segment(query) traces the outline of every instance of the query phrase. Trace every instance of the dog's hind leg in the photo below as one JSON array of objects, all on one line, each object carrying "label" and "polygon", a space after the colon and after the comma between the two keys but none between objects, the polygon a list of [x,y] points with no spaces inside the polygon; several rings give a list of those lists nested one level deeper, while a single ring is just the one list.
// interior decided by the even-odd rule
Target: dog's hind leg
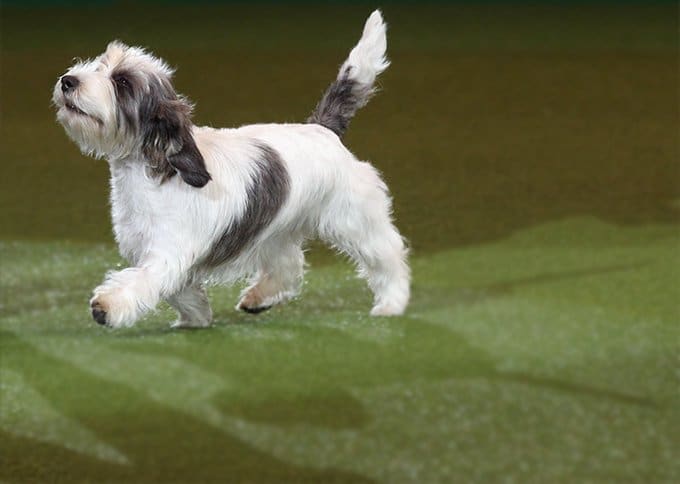
[{"label": "dog's hind leg", "polygon": [[178,313],[179,317],[171,326],[175,328],[195,328],[208,327],[212,319],[212,313],[205,289],[200,285],[189,285],[166,299],[168,302]]},{"label": "dog's hind leg", "polygon": [[404,311],[410,298],[410,271],[407,261],[407,250],[403,239],[391,221],[391,201],[382,182],[374,170],[364,165],[363,176],[355,181],[351,189],[334,200],[322,220],[321,237],[354,260],[358,267],[359,276],[367,279],[368,284],[374,295],[374,304],[370,315],[379,316],[401,315]]},{"label": "dog's hind leg", "polygon": [[340,237],[334,238],[333,244],[352,258],[357,263],[359,276],[367,279],[368,284],[374,295],[374,304],[370,313],[374,316],[389,316],[403,314],[408,302],[410,293],[410,271],[406,261],[407,250],[401,236],[388,219],[380,223],[365,227],[361,230],[356,232],[352,238]]},{"label": "dog's hind leg", "polygon": [[373,227],[365,237],[367,245],[360,247],[356,258],[359,264],[360,274],[367,278],[369,286],[374,294],[374,304],[370,314],[374,316],[390,316],[403,314],[408,303],[410,295],[410,270],[406,260],[407,252],[402,237],[394,226],[390,222],[380,227]]},{"label": "dog's hind leg", "polygon": [[285,243],[269,242],[264,249],[259,251],[260,269],[252,284],[243,291],[239,302],[235,308],[251,313],[258,313],[268,309],[274,305],[294,297],[299,293],[303,279],[304,265],[304,255],[300,245],[289,242]]}]

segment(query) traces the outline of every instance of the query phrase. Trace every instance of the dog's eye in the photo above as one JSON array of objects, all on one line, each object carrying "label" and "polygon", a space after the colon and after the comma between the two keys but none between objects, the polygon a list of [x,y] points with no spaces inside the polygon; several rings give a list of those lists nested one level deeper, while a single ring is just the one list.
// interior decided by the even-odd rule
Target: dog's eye
[{"label": "dog's eye", "polygon": [[118,75],[113,76],[113,80],[118,87],[121,87],[125,89],[129,89],[131,88],[131,84],[129,80],[126,76],[120,74]]}]

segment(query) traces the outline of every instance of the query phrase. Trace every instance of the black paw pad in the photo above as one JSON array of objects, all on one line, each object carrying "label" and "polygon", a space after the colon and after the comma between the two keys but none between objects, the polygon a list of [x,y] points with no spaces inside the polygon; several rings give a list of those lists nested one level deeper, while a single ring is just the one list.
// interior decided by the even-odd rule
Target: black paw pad
[{"label": "black paw pad", "polygon": [[257,314],[267,310],[271,308],[272,306],[251,307],[241,306],[240,305],[240,309],[245,312],[251,314]]},{"label": "black paw pad", "polygon": [[102,325],[106,325],[106,315],[107,313],[103,310],[99,308],[95,307],[96,308],[92,308],[92,316],[95,321],[99,324]]}]

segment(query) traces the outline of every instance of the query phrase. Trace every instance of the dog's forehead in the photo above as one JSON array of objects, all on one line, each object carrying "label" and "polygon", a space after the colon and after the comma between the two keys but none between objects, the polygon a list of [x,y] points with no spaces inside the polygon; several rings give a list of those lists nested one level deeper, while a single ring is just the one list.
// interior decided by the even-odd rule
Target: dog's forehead
[{"label": "dog's forehead", "polygon": [[150,73],[171,77],[174,71],[162,60],[141,48],[128,46],[118,41],[114,41],[109,44],[106,50],[100,59],[101,64],[107,68],[113,70],[123,69],[137,72]]}]

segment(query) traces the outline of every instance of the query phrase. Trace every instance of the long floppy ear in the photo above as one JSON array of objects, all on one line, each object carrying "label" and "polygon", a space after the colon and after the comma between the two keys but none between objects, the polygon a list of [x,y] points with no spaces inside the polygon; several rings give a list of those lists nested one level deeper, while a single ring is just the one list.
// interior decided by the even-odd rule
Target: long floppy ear
[{"label": "long floppy ear", "polygon": [[149,95],[144,99],[140,109],[140,123],[142,139],[142,152],[149,162],[152,170],[161,176],[163,180],[170,178],[177,172],[186,183],[195,187],[203,187],[211,180],[202,155],[198,149],[192,134],[191,112],[193,107],[187,100],[176,94],[168,82],[152,82]]}]

